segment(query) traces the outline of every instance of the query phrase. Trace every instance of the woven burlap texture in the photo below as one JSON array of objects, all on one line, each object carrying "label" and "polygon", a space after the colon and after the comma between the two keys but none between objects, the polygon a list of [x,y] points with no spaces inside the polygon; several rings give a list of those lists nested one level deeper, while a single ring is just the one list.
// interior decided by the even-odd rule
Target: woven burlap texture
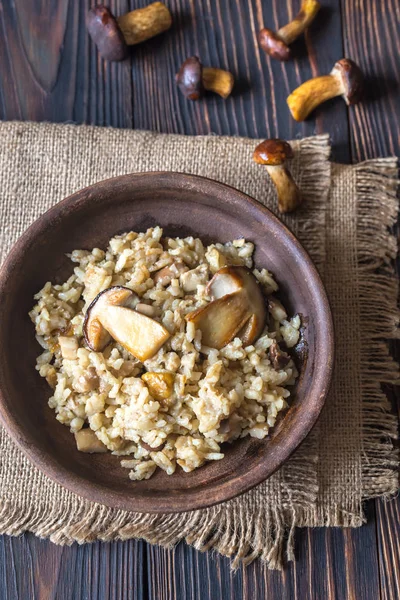
[{"label": "woven burlap texture", "polygon": [[[182,539],[202,550],[213,548],[233,558],[233,566],[260,557],[272,568],[279,568],[285,551],[293,559],[293,534],[295,526],[359,526],[363,522],[362,501],[367,498],[395,493],[398,486],[397,472],[398,458],[390,440],[397,434],[397,424],[380,384],[398,380],[398,368],[388,353],[388,340],[397,336],[397,284],[392,265],[398,247],[389,229],[397,217],[395,158],[377,159],[353,166],[336,165],[329,162],[330,147],[327,135],[292,142],[295,154],[291,167],[307,201],[300,212],[284,219],[310,253],[325,281],[333,311],[336,330],[336,368],[332,387],[323,415],[314,431],[286,465],[269,480],[236,499],[212,508],[181,515],[146,515],[114,510],[85,500],[55,484],[33,466],[14,445],[5,431],[1,429],[0,484],[0,532],[15,535],[28,530],[59,544],[140,537],[151,542],[169,546]],[[5,122],[0,124],[0,208],[1,230],[0,248],[2,260],[19,235],[45,210],[74,191],[108,177],[138,171],[173,170],[206,176],[229,184],[245,192],[276,212],[275,194],[266,172],[251,160],[256,140],[213,136],[191,137],[90,127]]]}]

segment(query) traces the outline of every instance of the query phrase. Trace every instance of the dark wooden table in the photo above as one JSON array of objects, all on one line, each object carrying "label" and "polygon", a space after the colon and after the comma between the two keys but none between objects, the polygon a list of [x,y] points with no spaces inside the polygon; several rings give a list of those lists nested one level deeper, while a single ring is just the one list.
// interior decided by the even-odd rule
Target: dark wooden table
[{"label": "dark wooden table", "polygon": [[[257,47],[256,34],[263,24],[277,30],[299,9],[300,0],[168,0],[175,19],[172,31],[135,48],[130,59],[121,64],[104,64],[85,34],[85,15],[91,0],[0,0],[0,119],[8,119],[83,123],[191,134],[221,134],[291,138],[325,132],[331,133],[334,160],[348,162],[399,153],[399,112],[400,0],[322,0],[323,8],[305,38],[292,45],[296,59],[285,64],[268,59]],[[400,596],[400,500],[369,502],[366,508],[368,523],[358,530],[299,530],[297,537],[297,561],[281,572],[269,572],[259,561],[232,574],[228,560],[215,554],[202,554],[182,543],[174,550],[164,550],[139,541],[59,547],[28,534],[16,539],[4,536],[0,541],[0,599],[84,599],[229,599],[312,599],[397,600]],[[349,110],[340,98],[323,105],[306,123],[298,124],[290,117],[285,100],[290,91],[310,76],[328,73],[337,59],[348,56],[361,66],[368,78],[366,102]],[[230,68],[238,81],[233,96],[226,101],[213,96],[197,103],[187,102],[176,90],[173,76],[182,61],[196,53],[206,65]],[[111,5],[116,15],[147,4],[146,0],[112,0]]]}]

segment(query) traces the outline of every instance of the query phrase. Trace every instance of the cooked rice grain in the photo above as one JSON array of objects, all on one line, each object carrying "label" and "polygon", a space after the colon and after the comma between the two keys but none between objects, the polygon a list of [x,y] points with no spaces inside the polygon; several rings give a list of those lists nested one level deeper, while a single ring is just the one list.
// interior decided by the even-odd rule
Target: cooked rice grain
[{"label": "cooked rice grain", "polygon": [[[47,283],[35,297],[37,303],[29,314],[36,328],[36,338],[44,351],[38,356],[36,368],[54,390],[48,404],[55,411],[57,420],[75,432],[88,425],[112,453],[130,458],[122,460],[121,465],[130,469],[129,477],[134,480],[149,479],[158,467],[172,475],[178,465],[187,473],[211,460],[222,460],[221,444],[249,435],[262,440],[274,425],[279,412],[286,408],[290,393],[287,387],[293,385],[298,374],[292,360],[280,371],[274,370],[268,357],[268,349],[274,340],[284,342],[289,349],[298,342],[300,325],[299,316],[288,319],[285,312],[271,314],[269,327],[253,345],[244,347],[238,337],[219,351],[201,345],[201,331],[184,319],[185,315],[207,303],[206,285],[216,271],[226,265],[243,265],[252,269],[253,244],[242,239],[223,244],[213,244],[205,248],[199,238],[162,238],[162,228],[154,227],[143,233],[132,232],[112,238],[106,251],[96,248],[91,251],[75,250],[68,256],[75,265],[73,275],[62,285]],[[103,290],[121,284],[139,295],[142,310],[161,322],[171,332],[171,337],[153,358],[142,364],[115,341],[101,353],[92,352],[85,345],[82,329],[85,312],[91,301]],[[141,376],[146,371],[165,371],[175,373],[172,395],[165,401],[154,400]],[[278,287],[271,273],[265,269],[253,269],[266,295],[277,291]],[[152,274],[174,264],[178,260],[182,263],[178,271],[173,269],[156,284]],[[282,321],[273,320],[278,314],[285,317]]]}]

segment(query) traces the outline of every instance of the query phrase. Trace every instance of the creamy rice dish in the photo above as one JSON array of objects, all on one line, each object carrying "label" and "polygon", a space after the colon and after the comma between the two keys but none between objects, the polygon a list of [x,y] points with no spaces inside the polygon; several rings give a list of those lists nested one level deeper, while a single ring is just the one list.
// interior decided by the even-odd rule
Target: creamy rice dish
[{"label": "creamy rice dish", "polygon": [[216,243],[205,247],[199,238],[164,238],[162,229],[156,226],[141,233],[131,232],[111,238],[107,249],[75,250],[68,256],[75,265],[73,273],[61,286],[47,283],[35,297],[36,303],[30,314],[36,330],[36,337],[43,350],[37,360],[37,370],[53,389],[49,404],[59,422],[69,427],[76,440],[77,449],[83,452],[110,452],[121,457],[121,466],[128,468],[131,480],[147,479],[160,467],[171,476],[178,466],[188,473],[208,461],[224,459],[222,444],[246,436],[263,439],[275,424],[278,413],[285,409],[298,373],[288,350],[298,343],[301,322],[297,314],[290,318],[276,295],[278,286],[271,273],[253,265],[253,244],[242,239],[223,244]]}]

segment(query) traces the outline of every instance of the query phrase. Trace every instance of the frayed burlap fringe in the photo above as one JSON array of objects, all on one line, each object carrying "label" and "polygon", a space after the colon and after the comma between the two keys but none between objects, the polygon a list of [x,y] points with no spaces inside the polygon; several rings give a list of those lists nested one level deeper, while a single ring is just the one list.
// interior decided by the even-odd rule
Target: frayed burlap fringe
[{"label": "frayed burlap fringe", "polygon": [[398,437],[398,419],[391,411],[391,404],[382,388],[382,384],[396,385],[400,383],[399,366],[390,354],[389,341],[400,338],[398,300],[398,279],[393,265],[397,254],[397,239],[393,229],[398,217],[398,178],[397,159],[391,158],[367,161],[356,166],[356,181],[358,205],[357,230],[358,274],[360,309],[360,322],[368,323],[368,327],[360,327],[360,338],[362,355],[360,376],[361,380],[362,399],[363,448],[365,456],[362,466],[362,499],[378,496],[389,496],[396,493],[399,485],[397,470],[399,462],[398,451],[391,442]]},{"label": "frayed burlap fringe", "polygon": [[[355,355],[349,358],[358,383],[348,390],[345,375],[337,378],[321,422],[288,462],[267,481],[239,498],[205,510],[173,515],[151,515],[119,511],[86,501],[54,483],[32,466],[4,432],[0,430],[0,532],[16,536],[28,530],[57,544],[85,543],[97,540],[123,540],[135,537],[170,548],[183,539],[201,551],[214,550],[231,557],[233,569],[260,557],[271,568],[281,568],[283,555],[292,560],[295,527],[331,525],[356,527],[363,522],[361,499],[393,493],[396,489],[398,458],[389,440],[396,436],[396,423],[380,387],[381,382],[393,383],[398,377],[398,368],[388,353],[387,340],[396,336],[396,302],[397,286],[391,262],[396,252],[396,239],[387,231],[397,216],[395,160],[391,159],[372,161],[354,167],[333,165],[332,179],[327,135],[293,142],[295,154],[291,167],[306,200],[301,212],[283,218],[308,250],[323,277],[335,286],[353,282],[350,297],[354,317]],[[182,171],[211,177],[234,186],[253,196],[276,212],[275,194],[269,179],[250,159],[256,141],[241,138],[191,137],[159,135],[154,133],[44,124],[4,123],[0,125],[0,215],[3,225],[0,247],[2,256],[28,224],[52,204],[73,191],[100,179],[128,172],[165,169]],[[344,277],[331,255],[342,243],[350,247]],[[334,320],[342,320],[343,308],[333,293]],[[343,409],[349,402],[354,408],[348,423],[343,423]],[[342,428],[342,439],[333,439],[332,430]],[[27,209],[23,214],[19,210],[21,193]],[[343,223],[349,223],[349,233],[343,233]]]}]

